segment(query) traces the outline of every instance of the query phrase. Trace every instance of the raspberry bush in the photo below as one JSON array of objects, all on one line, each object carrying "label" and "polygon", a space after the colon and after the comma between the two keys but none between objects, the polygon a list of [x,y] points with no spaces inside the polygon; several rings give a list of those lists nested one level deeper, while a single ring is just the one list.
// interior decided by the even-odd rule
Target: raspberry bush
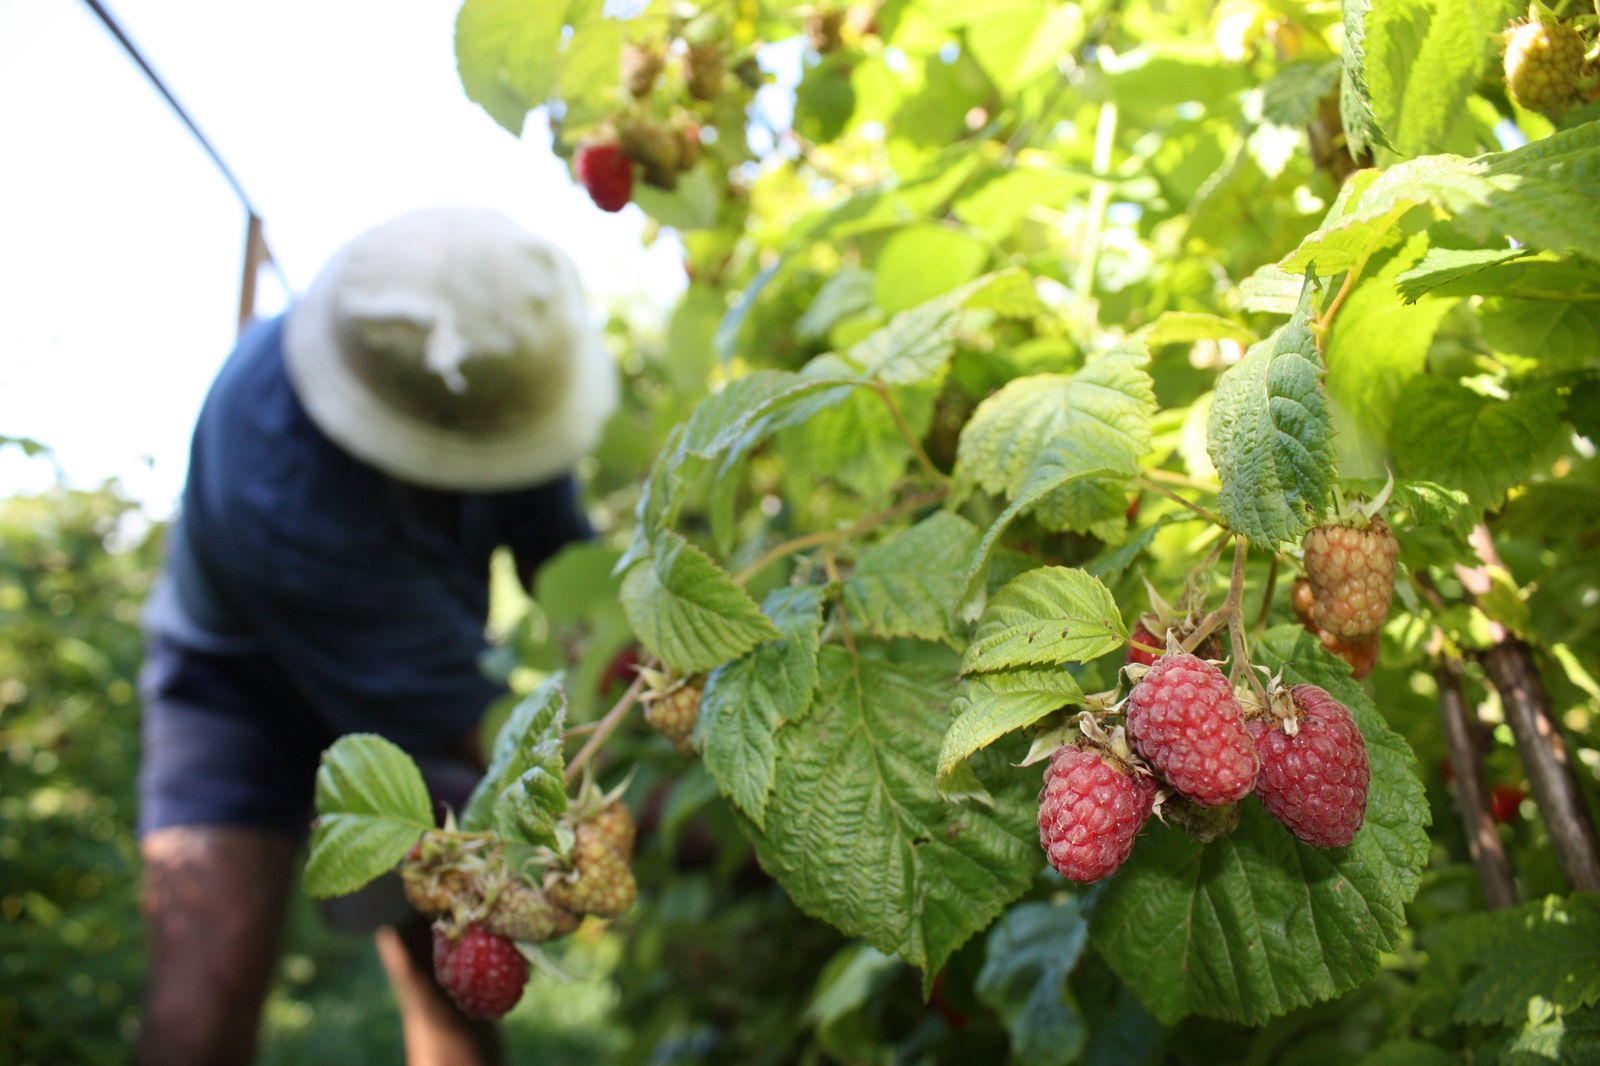
[{"label": "raspberry bush", "polygon": [[[774,883],[824,953],[764,1039],[850,1062],[917,1054],[963,1061],[1142,1061],[1225,1030],[1240,1061],[1271,1058],[1281,1038],[1389,1057],[1522,1046],[1592,1025],[1599,991],[1528,964],[1511,985],[1480,981],[1490,932],[1541,940],[1554,924],[1595,922],[1579,891],[1600,888],[1586,763],[1556,741],[1593,751],[1594,578],[1577,548],[1594,530],[1600,322],[1600,122],[1585,100],[1543,118],[1508,97],[1497,48],[1523,11],[1503,3],[1173,6],[1010,4],[1001,12],[930,4],[577,7],[542,21],[488,0],[466,0],[456,36],[464,88],[512,133],[544,137],[564,156],[612,143],[638,177],[630,202],[682,248],[686,288],[665,319],[612,322],[629,398],[600,451],[592,492],[604,535],[547,565],[511,647],[511,681],[548,676],[513,712],[485,783],[455,827],[567,914],[608,915],[638,970],[627,1003],[682,1039],[638,1052],[677,1055],[695,1032],[667,987],[718,1019],[717,954],[682,916],[711,896]],[[333,892],[399,864],[432,822],[365,778],[354,757],[389,760],[372,746],[336,752],[308,879]],[[672,859],[638,875],[586,826],[598,806],[566,788],[592,772],[653,820],[634,863]],[[1551,815],[1494,832],[1483,763]],[[637,641],[642,667],[620,680],[607,667]],[[1589,48],[1593,19],[1559,13]]]}]

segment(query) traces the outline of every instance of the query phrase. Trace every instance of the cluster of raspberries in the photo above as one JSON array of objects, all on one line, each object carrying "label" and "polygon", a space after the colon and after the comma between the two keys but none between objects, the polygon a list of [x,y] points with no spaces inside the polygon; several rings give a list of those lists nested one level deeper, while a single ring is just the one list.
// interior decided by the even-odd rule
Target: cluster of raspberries
[{"label": "cluster of raspberries", "polygon": [[517,944],[545,942],[572,933],[584,915],[609,918],[624,914],[634,903],[638,889],[629,865],[635,839],[635,827],[630,811],[615,799],[575,824],[575,844],[567,863],[547,870],[541,887],[508,869],[496,850],[483,857],[460,845],[460,837],[435,831],[425,835],[399,869],[409,899],[420,912],[433,918],[433,962],[437,982],[465,1014],[487,1020],[502,1016],[520,1000],[529,974],[528,962]]},{"label": "cluster of raspberries", "polygon": [[1346,661],[1357,679],[1366,676],[1376,664],[1379,654],[1379,630],[1388,614],[1394,588],[1399,544],[1383,519],[1374,517],[1364,527],[1336,524],[1318,526],[1307,533],[1303,541],[1303,560],[1306,576],[1295,581],[1292,592],[1292,605],[1301,622],[1328,650]]},{"label": "cluster of raspberries", "polygon": [[1320,687],[1302,683],[1277,694],[1273,707],[1248,720],[1226,676],[1211,662],[1183,652],[1158,658],[1133,688],[1126,702],[1125,735],[1131,751],[1089,741],[1057,749],[1045,773],[1038,814],[1041,842],[1052,866],[1069,879],[1089,884],[1111,874],[1129,857],[1137,834],[1161,799],[1195,835],[1208,840],[1237,824],[1238,802],[1253,791],[1269,813],[1305,843],[1323,848],[1348,845],[1363,822],[1370,775],[1364,741],[1348,709]]}]

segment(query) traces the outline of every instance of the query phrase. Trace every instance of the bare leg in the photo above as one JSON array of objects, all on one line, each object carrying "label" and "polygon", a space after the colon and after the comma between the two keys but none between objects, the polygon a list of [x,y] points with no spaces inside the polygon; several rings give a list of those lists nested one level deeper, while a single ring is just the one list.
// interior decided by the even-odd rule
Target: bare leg
[{"label": "bare leg", "polygon": [[150,961],[144,1021],[135,1061],[146,1066],[236,1066],[254,1061],[261,1008],[277,962],[296,847],[289,836],[269,831],[236,827],[176,827],[156,830],[143,838],[144,882],[142,903],[149,942]]},{"label": "bare leg", "polygon": [[431,929],[421,918],[400,928],[384,926],[375,933],[377,951],[395,991],[401,1011],[407,1066],[496,1066],[504,1060],[498,1026],[491,1022],[471,1019],[461,1013],[438,984],[433,975]]}]

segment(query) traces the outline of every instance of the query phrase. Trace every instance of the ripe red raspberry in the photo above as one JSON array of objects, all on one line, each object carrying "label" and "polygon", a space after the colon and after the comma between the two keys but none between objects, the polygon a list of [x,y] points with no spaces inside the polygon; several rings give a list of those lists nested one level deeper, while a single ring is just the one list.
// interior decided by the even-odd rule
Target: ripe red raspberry
[{"label": "ripe red raspberry", "polygon": [[1493,820],[1503,824],[1509,824],[1520,818],[1520,806],[1527,794],[1520,786],[1503,784],[1494,786],[1490,793],[1490,807]]},{"label": "ripe red raspberry", "polygon": [[1133,748],[1177,791],[1200,806],[1218,806],[1241,799],[1254,785],[1258,767],[1255,747],[1244,725],[1242,710],[1226,677],[1214,666],[1190,653],[1161,657],[1135,686],[1126,701],[1126,731]]},{"label": "ripe red raspberry", "polygon": [[630,202],[633,182],[633,164],[618,144],[603,143],[580,147],[576,153],[574,166],[577,177],[596,205],[606,212],[618,212]]},{"label": "ripe red raspberry", "polygon": [[1576,27],[1566,22],[1544,22],[1535,17],[1512,26],[1505,38],[1504,63],[1505,81],[1509,95],[1520,107],[1554,117],[1580,103],[1585,95],[1583,83],[1586,72],[1584,39]]},{"label": "ripe red raspberry", "polygon": [[439,924],[434,926],[433,941],[435,972],[440,984],[464,1013],[475,1018],[493,1019],[502,1016],[520,1000],[528,975],[528,963],[511,940],[486,931],[480,924],[474,923],[458,936],[453,936]]},{"label": "ripe red raspberry", "polygon": [[1340,638],[1361,638],[1377,631],[1387,616],[1394,587],[1398,543],[1382,519],[1374,517],[1366,529],[1337,525],[1319,526],[1307,532],[1303,541],[1304,563],[1311,590],[1310,617],[1316,628]]},{"label": "ripe red raspberry", "polygon": [[1362,736],[1347,708],[1318,686],[1302,684],[1289,689],[1296,715],[1279,723],[1257,719],[1247,723],[1262,761],[1255,791],[1268,812],[1301,840],[1316,847],[1337,847],[1349,844],[1363,821],[1370,778],[1368,759]]},{"label": "ripe red raspberry", "polygon": [[1159,787],[1153,777],[1125,773],[1099,753],[1069,745],[1056,750],[1044,775],[1044,784],[1039,797],[1038,823],[1041,843],[1052,866],[1070,881],[1092,883],[1114,872],[1128,858],[1137,834],[1149,816]]}]

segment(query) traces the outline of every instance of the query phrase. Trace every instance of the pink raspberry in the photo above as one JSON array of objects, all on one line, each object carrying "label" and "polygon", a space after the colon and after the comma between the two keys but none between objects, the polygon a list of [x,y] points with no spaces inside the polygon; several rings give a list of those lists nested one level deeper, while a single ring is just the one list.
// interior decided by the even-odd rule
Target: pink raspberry
[{"label": "pink raspberry", "polygon": [[1259,765],[1254,743],[1244,724],[1242,711],[1225,676],[1214,666],[1190,653],[1161,657],[1132,690],[1126,704],[1126,730],[1133,748],[1177,791],[1200,806],[1218,806],[1238,800],[1252,791]]},{"label": "pink raspberry", "polygon": [[1159,786],[1152,777],[1126,774],[1098,753],[1069,745],[1056,750],[1047,769],[1039,799],[1038,821],[1041,843],[1052,866],[1068,879],[1086,884],[1098,880],[1114,872],[1128,858],[1138,831],[1150,815]]},{"label": "pink raspberry", "polygon": [[528,975],[528,963],[511,940],[487,931],[479,924],[473,923],[458,937],[450,935],[440,924],[435,924],[433,938],[435,972],[440,984],[464,1013],[473,1017],[491,1019],[501,1017],[520,1000]]},{"label": "pink raspberry", "polygon": [[1258,719],[1247,723],[1261,757],[1261,770],[1254,789],[1268,812],[1301,840],[1316,847],[1340,847],[1350,843],[1363,822],[1370,779],[1369,763],[1364,740],[1348,709],[1323,689],[1303,683],[1289,690],[1296,712],[1297,731],[1291,736],[1281,725]]}]

